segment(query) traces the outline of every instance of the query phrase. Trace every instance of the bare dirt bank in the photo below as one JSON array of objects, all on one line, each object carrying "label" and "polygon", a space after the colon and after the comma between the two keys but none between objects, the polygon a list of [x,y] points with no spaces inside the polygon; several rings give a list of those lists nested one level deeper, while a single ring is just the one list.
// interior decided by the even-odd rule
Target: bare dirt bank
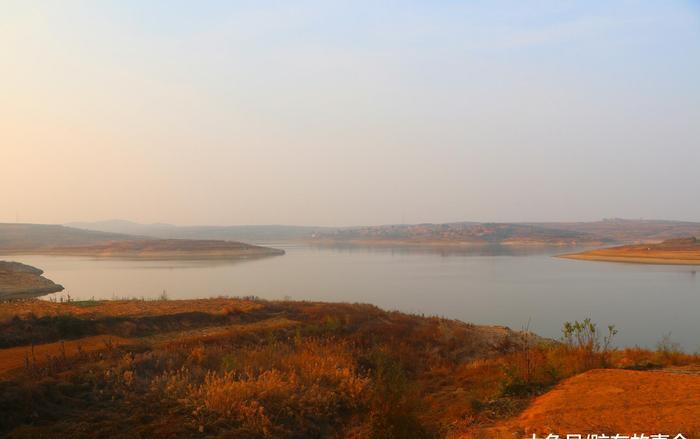
[{"label": "bare dirt bank", "polygon": [[65,288],[42,276],[43,271],[34,267],[16,262],[0,261],[0,299],[23,298],[35,297],[61,291]]},{"label": "bare dirt bank", "polygon": [[108,335],[102,336],[91,336],[75,340],[64,341],[28,346],[21,346],[4,349],[0,349],[0,375],[26,367],[26,363],[29,361],[36,366],[45,364],[53,357],[63,357],[67,359],[72,358],[82,353],[86,353],[108,349],[114,346],[118,346],[130,343],[130,339]]},{"label": "bare dirt bank", "polygon": [[686,437],[695,437],[700,430],[700,375],[657,371],[649,372],[622,370],[598,369],[575,376],[562,382],[552,390],[539,397],[517,418],[481,432],[480,438],[532,437],[533,433],[540,437],[546,437],[549,433],[564,436],[568,434],[585,434],[630,435],[643,433],[648,436],[654,434],[665,434],[673,437],[680,432]]}]

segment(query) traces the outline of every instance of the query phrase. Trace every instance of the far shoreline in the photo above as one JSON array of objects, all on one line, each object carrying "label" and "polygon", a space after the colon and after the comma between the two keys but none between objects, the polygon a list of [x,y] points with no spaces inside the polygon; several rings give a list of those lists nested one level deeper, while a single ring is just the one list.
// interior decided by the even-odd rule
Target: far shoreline
[{"label": "far shoreline", "polygon": [[389,239],[377,240],[368,239],[364,240],[307,239],[300,242],[312,245],[320,245],[330,246],[339,245],[373,247],[412,247],[479,248],[500,246],[507,247],[537,248],[592,247],[607,244],[604,242],[570,242],[566,241],[558,242],[550,242],[531,240],[516,240],[491,242],[485,241],[429,240],[420,241],[406,240],[393,240]]}]

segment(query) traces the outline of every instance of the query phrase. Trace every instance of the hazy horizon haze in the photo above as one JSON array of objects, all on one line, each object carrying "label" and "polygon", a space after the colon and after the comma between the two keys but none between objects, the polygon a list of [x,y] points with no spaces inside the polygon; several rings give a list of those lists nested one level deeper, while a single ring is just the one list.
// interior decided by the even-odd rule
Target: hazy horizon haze
[{"label": "hazy horizon haze", "polygon": [[700,221],[700,171],[700,4],[696,1],[611,1],[461,2],[442,0],[434,2],[399,1],[201,2],[76,1],[71,3],[7,1],[0,8],[0,133],[1,222],[58,223],[126,218],[135,222],[198,225],[275,224],[337,226],[466,221],[584,221],[615,217]]}]

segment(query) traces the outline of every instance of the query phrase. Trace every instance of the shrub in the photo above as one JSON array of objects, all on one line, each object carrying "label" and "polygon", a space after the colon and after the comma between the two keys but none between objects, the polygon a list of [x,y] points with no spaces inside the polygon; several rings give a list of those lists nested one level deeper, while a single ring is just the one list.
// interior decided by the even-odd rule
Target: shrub
[{"label": "shrub", "polygon": [[367,359],[372,369],[372,383],[373,387],[370,416],[370,423],[371,437],[379,439],[408,438],[417,438],[428,437],[428,433],[421,423],[418,417],[420,402],[414,388],[412,388],[401,363],[394,358],[383,348],[376,348],[370,354]]},{"label": "shrub", "polygon": [[597,367],[606,367],[610,364],[609,355],[613,339],[619,333],[613,324],[607,327],[608,332],[601,339],[597,324],[593,323],[589,317],[581,321],[565,322],[562,329],[562,338],[567,347],[581,354],[582,365],[580,366],[585,370]]},{"label": "shrub", "polygon": [[656,345],[656,352],[658,360],[663,364],[672,365],[681,364],[681,358],[684,354],[680,344],[672,340],[670,331],[669,333],[663,335]]},{"label": "shrub", "polygon": [[597,325],[587,318],[580,322],[565,322],[562,329],[562,344],[542,344],[533,346],[529,332],[525,331],[521,334],[522,340],[521,349],[515,353],[503,357],[502,369],[504,373],[504,378],[501,384],[501,393],[506,396],[527,396],[541,393],[562,379],[594,368],[607,367],[611,364],[611,345],[617,331],[613,325],[608,326],[608,332],[601,338]]}]

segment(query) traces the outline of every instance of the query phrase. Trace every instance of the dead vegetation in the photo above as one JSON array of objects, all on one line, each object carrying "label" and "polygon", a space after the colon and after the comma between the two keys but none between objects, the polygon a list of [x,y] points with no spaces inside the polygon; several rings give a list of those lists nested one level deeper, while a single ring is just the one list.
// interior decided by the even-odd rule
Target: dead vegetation
[{"label": "dead vegetation", "polygon": [[[3,304],[1,342],[10,347],[1,350],[0,433],[18,437],[290,437],[450,437],[491,425],[521,413],[532,399],[565,378],[599,367],[657,368],[670,364],[698,363],[698,358],[669,349],[656,353],[640,350],[613,351],[603,339],[590,332],[592,322],[586,321],[572,327],[571,340],[558,343],[505,328],[475,326],[456,321],[384,311],[370,305],[299,302],[272,302],[250,299],[215,299],[184,301],[138,301],[53,303],[36,301]],[[31,324],[30,336],[20,336]]]},{"label": "dead vegetation", "polygon": [[[5,409],[0,432],[32,438],[50,432],[75,437],[99,435],[157,436],[230,435],[241,437],[332,437],[346,435],[383,437],[434,436],[448,428],[441,419],[427,416],[432,390],[428,377],[437,371],[450,371],[477,358],[487,358],[518,348],[518,335],[505,328],[481,327],[439,318],[426,318],[385,311],[369,305],[263,301],[252,299],[214,299],[185,301],[47,302],[43,300],[3,303],[0,339],[7,357],[20,360],[5,363],[1,408]],[[149,407],[148,415],[128,415],[136,407]],[[35,362],[32,352],[41,353]]]}]

